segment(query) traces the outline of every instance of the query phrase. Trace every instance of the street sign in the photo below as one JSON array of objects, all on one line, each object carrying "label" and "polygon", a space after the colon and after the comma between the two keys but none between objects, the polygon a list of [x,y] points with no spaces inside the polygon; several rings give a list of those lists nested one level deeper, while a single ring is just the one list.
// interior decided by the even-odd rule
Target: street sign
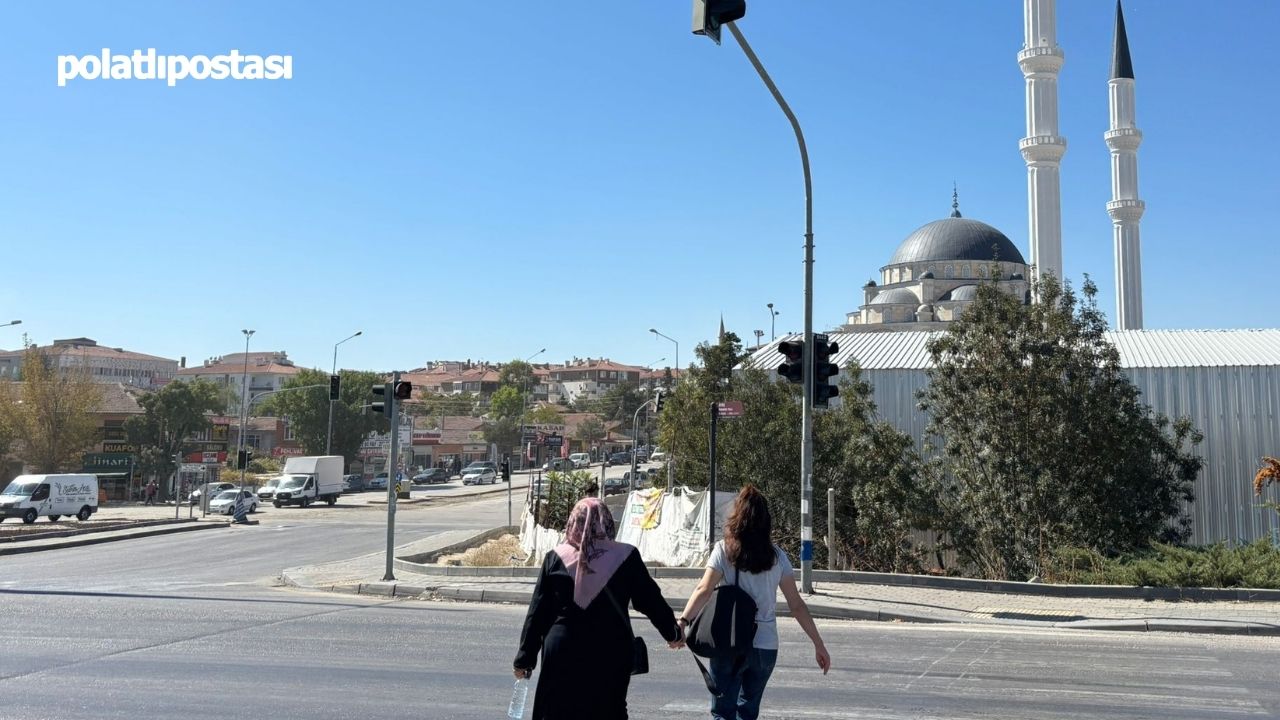
[{"label": "street sign", "polygon": [[721,418],[734,418],[741,417],[743,413],[743,409],[741,401],[723,401],[717,403],[717,415]]},{"label": "street sign", "polygon": [[205,471],[205,465],[201,464],[187,463],[183,463],[180,467],[181,472],[188,473],[197,473]]},{"label": "street sign", "polygon": [[545,436],[545,442],[548,447],[561,447],[563,444],[563,440],[562,436],[555,434]]}]

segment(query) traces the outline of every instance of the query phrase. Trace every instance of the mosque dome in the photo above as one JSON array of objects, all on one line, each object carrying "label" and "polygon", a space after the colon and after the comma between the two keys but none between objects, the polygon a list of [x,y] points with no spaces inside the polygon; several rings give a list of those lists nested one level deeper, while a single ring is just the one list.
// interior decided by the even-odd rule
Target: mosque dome
[{"label": "mosque dome", "polygon": [[961,217],[956,215],[926,224],[913,232],[900,244],[888,265],[941,261],[998,261],[1025,264],[1023,256],[1016,246],[999,230],[983,222]]},{"label": "mosque dome", "polygon": [[947,302],[960,302],[958,301],[970,302],[976,299],[978,287],[977,285],[970,284],[968,285],[962,285],[951,290],[944,294],[940,301]]},{"label": "mosque dome", "polygon": [[920,300],[912,291],[905,288],[893,288],[882,292],[873,297],[869,304],[873,305],[894,304],[908,304],[914,306],[919,304]]}]

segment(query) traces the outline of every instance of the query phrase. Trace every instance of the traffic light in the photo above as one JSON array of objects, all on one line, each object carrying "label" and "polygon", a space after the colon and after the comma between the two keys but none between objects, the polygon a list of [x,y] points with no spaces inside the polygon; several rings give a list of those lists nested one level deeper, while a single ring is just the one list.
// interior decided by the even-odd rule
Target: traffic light
[{"label": "traffic light", "polygon": [[335,374],[330,376],[330,386],[329,399],[332,401],[337,401],[340,396],[340,376]]},{"label": "traffic light", "polygon": [[827,407],[829,399],[839,395],[839,388],[831,383],[831,378],[839,373],[839,367],[830,361],[831,355],[838,352],[838,344],[834,342],[829,342],[827,334],[814,334],[813,358],[814,388],[813,403],[815,407]]},{"label": "traffic light", "polygon": [[717,45],[721,43],[720,36],[721,26],[725,23],[735,21],[745,16],[746,8],[746,0],[693,0],[693,32],[711,38]]},{"label": "traffic light", "polygon": [[787,379],[790,383],[801,384],[804,380],[804,370],[803,361],[804,345],[803,341],[783,341],[778,344],[778,350],[787,360],[777,368],[778,375]]},{"label": "traffic light", "polygon": [[510,460],[504,459],[500,465],[500,472],[504,482],[510,482],[511,478]]},{"label": "traffic light", "polygon": [[237,462],[236,469],[247,469],[248,466],[253,457],[253,453],[252,449],[238,451]]},{"label": "traffic light", "polygon": [[372,391],[375,398],[382,398],[382,400],[375,399],[369,406],[374,412],[381,413],[385,413],[386,409],[386,404],[385,399],[394,397],[390,383],[382,385],[374,385]]},{"label": "traffic light", "polygon": [[398,400],[406,400],[411,399],[412,391],[412,383],[408,381],[400,381],[395,383],[394,388],[394,397]]},{"label": "traffic light", "polygon": [[655,394],[655,414],[661,413],[665,402],[665,391],[662,389],[658,389]]}]

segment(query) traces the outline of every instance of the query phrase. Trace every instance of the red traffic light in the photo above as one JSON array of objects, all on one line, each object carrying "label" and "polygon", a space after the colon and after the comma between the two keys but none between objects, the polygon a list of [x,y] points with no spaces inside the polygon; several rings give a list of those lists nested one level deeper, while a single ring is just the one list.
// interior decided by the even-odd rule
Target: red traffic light
[{"label": "red traffic light", "polygon": [[781,364],[777,371],[780,377],[786,378],[789,382],[798,384],[803,382],[804,374],[803,356],[804,352],[804,341],[783,341],[778,344],[777,351],[786,358],[787,362]]},{"label": "red traffic light", "polygon": [[412,383],[408,381],[401,381],[394,384],[394,397],[399,400],[404,400],[411,399],[412,391]]}]

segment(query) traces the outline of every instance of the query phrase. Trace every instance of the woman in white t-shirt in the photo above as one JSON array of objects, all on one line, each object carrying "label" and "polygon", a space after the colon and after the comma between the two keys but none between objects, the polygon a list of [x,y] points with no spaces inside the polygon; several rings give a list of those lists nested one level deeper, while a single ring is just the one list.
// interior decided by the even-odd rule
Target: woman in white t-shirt
[{"label": "woman in white t-shirt", "polygon": [[751,653],[743,660],[712,658],[709,670],[721,695],[712,699],[711,715],[718,720],[757,720],[764,690],[777,660],[778,640],[775,612],[776,592],[780,587],[792,615],[813,642],[817,664],[825,675],[830,667],[830,658],[809,611],[797,588],[792,567],[784,551],[771,542],[771,518],[766,498],[754,486],[748,485],[739,492],[724,528],[724,539],[714,546],[702,578],[687,603],[679,619],[682,628],[687,627],[707,603],[715,586],[736,582],[755,602],[757,628]]}]

